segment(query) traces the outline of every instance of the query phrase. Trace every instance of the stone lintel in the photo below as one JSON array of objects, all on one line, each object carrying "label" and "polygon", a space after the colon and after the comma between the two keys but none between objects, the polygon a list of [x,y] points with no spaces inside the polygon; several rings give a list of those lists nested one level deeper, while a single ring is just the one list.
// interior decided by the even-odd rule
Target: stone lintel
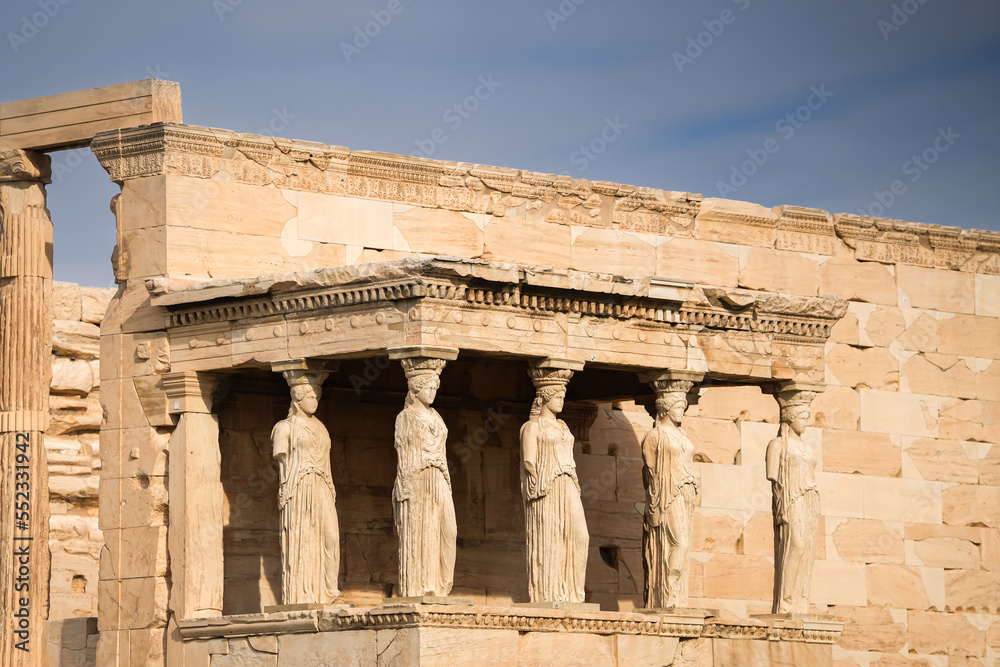
[{"label": "stone lintel", "polygon": [[168,412],[172,414],[187,413],[211,413],[215,401],[223,396],[228,388],[228,379],[218,374],[190,371],[173,372],[162,375],[162,386],[168,400]]},{"label": "stone lintel", "polygon": [[60,150],[87,146],[98,132],[149,124],[162,121],[178,122],[182,120],[180,87],[178,83],[154,79],[136,81],[9,102],[0,104],[0,149]]},{"label": "stone lintel", "polygon": [[413,358],[422,358],[443,359],[447,361],[452,361],[458,358],[459,349],[455,347],[427,345],[416,345],[391,348],[387,350],[388,355],[391,360],[399,360]]}]

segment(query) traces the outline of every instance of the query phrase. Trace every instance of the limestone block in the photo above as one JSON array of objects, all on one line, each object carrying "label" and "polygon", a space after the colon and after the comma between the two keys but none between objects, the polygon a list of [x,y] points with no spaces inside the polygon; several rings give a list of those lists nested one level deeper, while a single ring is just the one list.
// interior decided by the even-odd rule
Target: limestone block
[{"label": "limestone block", "polygon": [[822,451],[823,471],[828,472],[868,475],[887,477],[899,477],[901,470],[901,448],[891,440],[890,435],[884,434],[824,429],[822,438],[823,446]]},{"label": "limestone block", "polygon": [[1000,276],[981,274],[975,274],[975,284],[976,304],[975,311],[976,315],[991,317],[1000,317]]},{"label": "limestone block", "polygon": [[[767,446],[778,434],[778,427],[772,424],[742,421],[737,423],[740,435],[740,465],[764,468],[766,461],[765,455]],[[821,439],[815,432],[807,429],[805,437],[808,442],[815,444]]]},{"label": "limestone block", "polygon": [[817,605],[841,605],[862,606],[866,603],[865,565],[858,563],[817,559],[814,564],[812,584],[809,596],[809,603]]},{"label": "limestone block", "polygon": [[831,331],[829,342],[841,343],[851,345],[860,345],[859,330],[859,322],[856,314],[849,311],[834,326]]},{"label": "limestone block", "polygon": [[945,654],[980,656],[984,655],[986,645],[984,632],[975,627],[964,614],[912,610],[907,612],[908,644],[910,651],[928,655]]},{"label": "limestone block", "polygon": [[924,437],[936,437],[938,425],[938,398],[915,394],[908,394],[868,389],[860,389],[861,411],[860,426],[863,431]]},{"label": "limestone block", "polygon": [[841,298],[853,301],[890,305],[897,305],[897,289],[892,266],[871,262],[862,262],[846,257],[831,257],[820,266],[820,294],[835,293]]},{"label": "limestone block", "polygon": [[721,287],[734,287],[738,286],[739,264],[739,246],[692,239],[675,237],[666,239],[656,250],[656,264],[655,275],[693,281]]},{"label": "limestone block", "polygon": [[465,257],[479,257],[483,251],[483,230],[471,219],[462,213],[441,209],[433,209],[422,207],[410,207],[402,211],[396,210],[393,215],[393,223],[396,231],[405,242],[405,247],[399,247],[398,239],[396,250],[403,250],[415,253],[425,253]]},{"label": "limestone block", "polygon": [[567,664],[586,665],[596,667],[615,667],[617,663],[615,656],[615,637],[611,636],[579,633],[545,632],[526,633],[520,643],[520,665],[550,665],[557,661]]},{"label": "limestone block", "polygon": [[906,328],[906,324],[902,314],[898,308],[878,305],[869,314],[865,326],[865,332],[872,343],[877,346],[886,347],[898,337]]},{"label": "limestone block", "polygon": [[582,499],[586,502],[594,500],[616,500],[617,477],[616,457],[596,455],[580,454],[575,457]]},{"label": "limestone block", "polygon": [[933,537],[914,542],[915,554],[923,565],[927,567],[953,569],[980,569],[980,551],[978,545],[970,541],[952,537]]},{"label": "limestone block", "polygon": [[110,302],[118,290],[110,288],[80,287],[80,292],[82,308],[81,317],[82,321],[93,323],[98,325],[102,322]]},{"label": "limestone block", "polygon": [[582,271],[633,276],[643,276],[654,275],[657,262],[657,251],[650,243],[630,233],[611,229],[588,229],[572,239],[571,268]]},{"label": "limestone block", "polygon": [[942,516],[944,523],[951,525],[964,526],[978,525],[993,528],[1000,528],[1000,487],[972,485],[958,485],[944,490],[942,497]]},{"label": "limestone block", "polygon": [[714,665],[744,665],[756,667],[758,665],[810,665],[816,667],[825,667],[831,664],[830,648],[824,645],[798,642],[732,639],[712,639]]},{"label": "limestone block", "polygon": [[906,624],[896,621],[888,608],[882,607],[859,607],[839,605],[830,609],[830,613],[845,624],[837,645],[848,650],[894,652],[904,648],[906,641]]},{"label": "limestone block", "polygon": [[211,667],[277,667],[278,655],[255,649],[251,644],[249,638],[229,638],[228,643],[228,654],[214,654],[211,658]]},{"label": "limestone block", "polygon": [[730,598],[745,600],[770,600],[772,595],[774,567],[766,558],[758,556],[717,553],[703,563],[704,580],[703,589],[705,597]]},{"label": "limestone block", "polygon": [[899,609],[927,609],[931,604],[919,568],[896,564],[872,564],[866,566],[867,590],[868,606],[887,606]]},{"label": "limestone block", "polygon": [[969,458],[966,448],[959,441],[936,439],[918,439],[903,450],[919,471],[923,479],[968,484],[977,484],[979,476],[978,461]]},{"label": "limestone block", "polygon": [[419,628],[420,656],[419,665],[439,665],[443,667],[454,665],[456,657],[461,657],[461,661],[467,664],[484,665],[505,665],[518,663],[519,633],[515,630],[499,630],[436,628]]},{"label": "limestone block", "polygon": [[979,462],[979,484],[997,487],[1000,486],[1000,443],[989,445],[988,451]]},{"label": "limestone block", "polygon": [[981,557],[982,567],[986,570],[995,572],[1000,571],[1000,530],[996,529],[982,529]]},{"label": "limestone block", "polygon": [[974,274],[921,267],[905,264],[896,264],[897,283],[905,298],[901,305],[909,305],[916,308],[923,308],[945,312],[975,313],[975,289]]},{"label": "limestone block", "polygon": [[942,404],[939,415],[939,430],[941,438],[965,441],[1000,442],[1000,403],[974,400],[950,399]]},{"label": "limestone block", "polygon": [[61,394],[85,396],[90,392],[94,385],[94,376],[92,367],[88,361],[52,356],[52,377],[50,383],[50,392],[56,394]]},{"label": "limestone block", "polygon": [[821,499],[822,514],[826,516],[856,518],[865,518],[865,478],[858,475],[818,472],[816,476]]},{"label": "limestone block", "polygon": [[147,629],[166,626],[167,617],[168,587],[165,579],[160,577],[149,577],[134,579],[126,579],[121,582],[121,617],[120,621],[122,629]]},{"label": "limestone block", "polygon": [[46,432],[51,435],[71,434],[99,430],[102,425],[103,413],[99,398],[96,392],[92,392],[85,398],[54,395],[50,397],[50,419],[49,426]]},{"label": "limestone block", "polygon": [[617,665],[628,665],[636,667],[647,665],[665,665],[672,664],[679,640],[675,637],[662,637],[640,636],[620,634],[615,636],[616,644]]},{"label": "limestone block", "polygon": [[965,360],[955,356],[932,353],[914,355],[903,367],[903,387],[911,392],[972,399],[976,397],[975,374],[968,366]]},{"label": "limestone block", "polygon": [[872,477],[864,477],[864,496],[865,518],[892,521],[931,523],[940,523],[942,515],[942,484],[938,482],[915,480]]},{"label": "limestone block", "polygon": [[756,510],[771,511],[771,489],[768,481],[758,468],[708,463],[695,463],[696,474],[700,471],[701,484],[700,495],[700,506],[705,508],[741,510],[751,511]]},{"label": "limestone block", "polygon": [[743,530],[742,541],[742,553],[749,555],[755,555],[773,558],[774,548],[773,518],[771,512],[755,512],[750,518]]},{"label": "limestone block", "polygon": [[862,519],[849,519],[837,527],[833,534],[833,542],[841,558],[847,561],[870,563],[904,563],[903,535],[882,521]]},{"label": "limestone block", "polygon": [[50,496],[75,504],[83,504],[83,502],[91,502],[98,497],[99,489],[99,478],[88,469],[84,469],[83,475],[63,475],[53,474],[49,481],[49,490]]},{"label": "limestone block", "polygon": [[860,348],[848,345],[838,344],[826,356],[827,371],[842,385],[853,388],[861,387],[875,389],[895,390],[898,386],[899,378],[899,363],[894,355],[887,349],[882,347]]},{"label": "limestone block", "polygon": [[[702,352],[699,359],[704,358],[712,371],[724,374],[766,378],[772,374],[772,355],[775,351],[770,338],[765,334],[758,332],[736,332],[705,329],[697,333],[698,351]],[[791,355],[799,350],[788,348],[786,354],[790,358],[786,361],[795,370],[803,370],[807,372],[814,366],[813,360]]]},{"label": "limestone block", "polygon": [[1000,401],[1000,361],[993,361],[987,369],[981,371],[976,374],[976,395],[980,400],[991,401],[995,402]]},{"label": "limestone block", "polygon": [[683,428],[695,446],[695,460],[704,462],[730,464],[734,463],[737,454],[740,450],[740,434],[734,422],[725,420],[696,417],[685,417],[683,421]]},{"label": "limestone block", "polygon": [[504,218],[492,220],[486,227],[483,257],[496,261],[520,263],[532,266],[546,266],[558,268],[568,268],[572,262],[571,253],[571,227],[566,225],[531,222]]},{"label": "limestone block", "polygon": [[995,359],[1000,358],[1000,345],[996,345],[1000,337],[1000,319],[993,317],[984,317],[972,315],[958,315],[938,321],[938,353]]},{"label": "limestone block", "polygon": [[81,289],[79,285],[66,282],[52,281],[52,315],[54,319],[77,321],[81,320]]},{"label": "limestone block", "polygon": [[759,205],[747,202],[717,198],[706,198],[702,200],[696,220],[698,238],[754,246],[773,247],[776,239],[779,215],[772,210]]},{"label": "limestone block", "polygon": [[58,355],[80,359],[94,359],[99,358],[100,349],[99,344],[100,330],[95,324],[70,320],[53,320],[53,352]]},{"label": "limestone block", "polygon": [[617,483],[616,498],[621,502],[639,503],[645,500],[642,477],[643,471],[643,460],[637,457],[619,456],[617,460]]},{"label": "limestone block", "polygon": [[743,524],[741,513],[736,511],[716,510],[701,508],[696,508],[695,514],[692,547],[693,551],[712,553],[737,553],[743,533]]},{"label": "limestone block", "polygon": [[303,240],[350,245],[379,249],[395,249],[393,230],[393,205],[388,202],[316,193],[284,191],[285,198],[293,202],[297,199],[298,215],[298,238]]},{"label": "limestone block", "polygon": [[1000,607],[1000,573],[989,571],[956,569],[944,571],[946,604],[950,609],[972,612],[989,613],[997,614]]},{"label": "limestone block", "polygon": [[745,260],[741,260],[741,268],[739,278],[739,286],[749,289],[764,290],[809,296],[819,296],[819,267],[817,262],[799,253],[755,247],[746,249]]},{"label": "limestone block", "polygon": [[[349,631],[280,635],[278,639],[278,667],[319,667],[327,665],[375,665],[378,657],[376,646],[376,630],[355,630]],[[423,664],[421,662],[401,663],[399,664]]]},{"label": "limestone block", "polygon": [[924,352],[936,352],[938,340],[938,320],[929,313],[921,313],[897,339],[903,349]]},{"label": "limestone block", "polygon": [[850,387],[836,386],[827,386],[826,390],[816,396],[811,405],[811,413],[809,425],[826,429],[834,429],[857,430],[860,416],[860,397],[858,392]]}]

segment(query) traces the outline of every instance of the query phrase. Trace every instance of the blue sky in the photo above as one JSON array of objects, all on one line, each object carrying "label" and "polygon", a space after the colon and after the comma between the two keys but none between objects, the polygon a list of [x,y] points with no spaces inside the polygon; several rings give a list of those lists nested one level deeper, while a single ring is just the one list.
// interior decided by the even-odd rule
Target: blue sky
[{"label": "blue sky", "polygon": [[[185,122],[346,146],[533,170],[753,201],[765,205],[793,204],[969,228],[1000,229],[1000,2],[979,0],[841,0],[821,3],[790,0],[703,0],[696,2],[611,2],[604,0],[551,0],[492,2],[397,0],[266,2],[262,0],[135,1],[4,0],[0,8],[0,102],[152,77],[181,82]],[[108,203],[117,190],[87,150],[52,154],[58,173],[48,198],[56,229],[55,278],[93,285],[111,285],[110,256],[115,234]],[[897,179],[905,188],[888,206],[886,192]],[[49,14],[35,32],[27,26],[47,7]]]}]

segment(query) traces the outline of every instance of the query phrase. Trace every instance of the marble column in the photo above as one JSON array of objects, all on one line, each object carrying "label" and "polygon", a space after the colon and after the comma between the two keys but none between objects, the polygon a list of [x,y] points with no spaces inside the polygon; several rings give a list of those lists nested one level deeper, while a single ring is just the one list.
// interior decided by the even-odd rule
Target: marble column
[{"label": "marble column", "polygon": [[640,373],[640,380],[649,383],[656,393],[654,426],[643,438],[641,449],[643,461],[643,481],[646,494],[643,533],[644,598],[646,607],[655,609],[686,608],[689,602],[688,586],[698,483],[693,467],[694,445],[681,427],[681,422],[696,382],[703,380],[703,374],[684,371],[665,370]]},{"label": "marble column", "polygon": [[574,437],[569,428],[558,416],[563,407],[567,386],[575,371],[582,370],[584,363],[559,359],[547,359],[530,365],[529,374],[536,389],[536,396],[527,422],[523,425],[520,433],[521,453],[521,481],[525,515],[529,598],[532,604],[568,603],[581,604],[585,601],[585,578],[589,546],[589,537],[574,456]]},{"label": "marble column", "polygon": [[176,622],[187,618],[221,616],[223,607],[224,570],[223,542],[223,516],[224,494],[221,477],[221,454],[219,444],[219,419],[211,410],[227,389],[226,378],[216,374],[187,371],[164,374],[162,381],[169,413],[179,417],[169,441],[168,477],[169,525],[167,538],[171,578],[168,604],[171,614],[169,632],[178,640],[168,644],[168,651],[177,651],[177,655],[168,655],[169,665],[186,665]]},{"label": "marble column", "polygon": [[406,375],[408,391],[404,406],[395,421],[394,444],[397,455],[397,474],[393,490],[394,521],[399,541],[399,583],[396,593],[402,598],[446,597],[453,587],[456,554],[457,526],[446,448],[448,430],[441,416],[431,407],[440,384],[440,375],[447,361],[456,359],[459,351],[455,348],[424,346],[393,348],[388,351],[390,359],[399,360]]},{"label": "marble column", "polygon": [[772,485],[775,567],[772,614],[807,614],[820,511],[820,499],[815,472],[820,453],[804,437],[810,413],[810,405],[817,393],[823,391],[824,385],[820,383],[790,381],[781,383],[772,388],[780,407],[780,424],[778,436],[769,443],[766,452],[766,474]]},{"label": "marble column", "polygon": [[45,651],[45,623],[48,613],[50,559],[48,547],[49,500],[47,468],[43,437],[47,424],[51,362],[52,225],[46,206],[45,183],[50,182],[49,158],[39,152],[15,150],[0,153],[0,514],[0,667],[41,665]]},{"label": "marble column", "polygon": [[331,459],[331,439],[326,426],[315,416],[322,393],[322,384],[336,366],[319,360],[294,359],[272,362],[272,371],[281,372],[290,388],[291,402],[288,416],[276,424],[271,433],[272,453],[280,467],[280,485],[279,494],[282,571],[282,606],[310,604],[331,604],[339,597],[340,537]]}]

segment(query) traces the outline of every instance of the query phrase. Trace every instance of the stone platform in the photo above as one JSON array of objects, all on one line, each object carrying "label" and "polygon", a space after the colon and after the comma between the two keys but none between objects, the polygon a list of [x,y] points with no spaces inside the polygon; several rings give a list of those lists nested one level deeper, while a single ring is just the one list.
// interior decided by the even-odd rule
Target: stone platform
[{"label": "stone platform", "polygon": [[200,667],[270,667],[326,665],[370,665],[380,667],[471,664],[504,666],[508,665],[664,666],[681,659],[703,665],[771,664],[832,665],[832,645],[839,636],[843,624],[830,620],[806,620],[772,623],[754,619],[737,621],[646,613],[554,609],[412,604],[365,608],[335,608],[182,620],[179,627],[185,646],[185,664]]}]

